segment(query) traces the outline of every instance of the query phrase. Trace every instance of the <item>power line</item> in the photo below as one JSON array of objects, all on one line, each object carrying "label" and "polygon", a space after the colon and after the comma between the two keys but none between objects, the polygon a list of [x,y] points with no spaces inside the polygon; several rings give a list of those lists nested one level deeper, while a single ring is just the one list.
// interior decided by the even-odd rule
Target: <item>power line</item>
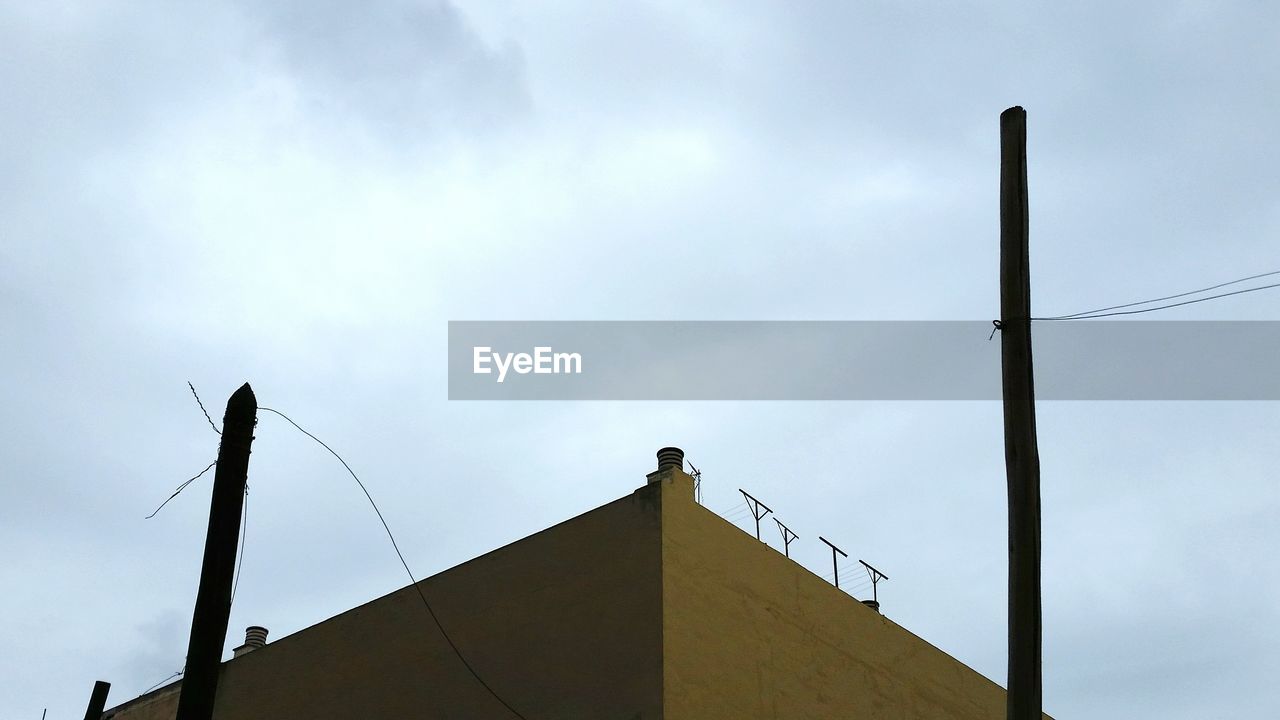
[{"label": "power line", "polygon": [[1051,319],[1067,319],[1082,315],[1087,315],[1168,300],[1209,291],[1246,281],[1280,274],[1280,270],[1277,270],[1242,278],[1195,290],[1153,299],[1085,311],[1057,317]]},{"label": "power line", "polygon": [[179,670],[143,691],[140,695],[144,695],[159,687],[172,679],[180,676],[183,674],[183,670]]},{"label": "power line", "polygon": [[247,517],[248,491],[247,484],[244,491],[244,499],[242,507],[243,517],[242,516],[241,538],[239,546],[239,555],[231,594],[230,603],[233,604],[238,585],[242,572],[243,561],[245,552],[245,541],[247,537]]},{"label": "power line", "polygon": [[181,492],[191,483],[203,475],[216,465],[216,459],[204,469],[191,478],[185,481],[177,487],[173,493],[154,511],[143,519],[149,519],[155,516],[164,506]]},{"label": "power line", "polygon": [[1086,320],[1114,316],[1138,314],[1198,303],[1220,298],[1243,294],[1273,288],[1280,287],[1280,283],[1245,289],[1166,305],[1136,310],[1105,313],[1090,315],[1031,318],[1037,321],[1073,320]]},{"label": "power line", "polygon": [[1261,286],[1155,307],[1119,312],[1106,312],[1108,311],[1148,304],[1197,294],[1245,281],[1278,274],[1280,271],[1273,271],[1196,290],[1158,298],[1058,316],[1046,317],[1033,317],[1032,320],[1042,321],[1079,320],[1113,316],[1137,314],[1197,303],[1220,298],[1280,287],[1280,283]]},{"label": "power line", "polygon": [[366,487],[343,458],[319,438],[302,428],[290,418],[280,411],[260,406],[259,409],[279,415],[301,432],[317,442],[336,458],[337,458],[363,491],[382,524],[398,557],[419,597],[434,623],[459,660],[482,687],[496,700],[515,716],[521,720],[528,720],[503,699],[479,674],[470,664],[445,629],[424,594],[399,548],[394,536],[381,512]]}]

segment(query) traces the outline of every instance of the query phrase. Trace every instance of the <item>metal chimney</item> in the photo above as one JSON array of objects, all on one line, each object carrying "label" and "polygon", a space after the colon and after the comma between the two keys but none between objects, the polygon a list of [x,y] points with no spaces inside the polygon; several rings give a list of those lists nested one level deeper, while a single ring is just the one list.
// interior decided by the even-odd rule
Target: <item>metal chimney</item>
[{"label": "metal chimney", "polygon": [[657,452],[658,464],[658,470],[662,470],[673,467],[679,469],[683,469],[684,463],[684,451],[676,447],[664,447]]},{"label": "metal chimney", "polygon": [[245,644],[257,648],[265,646],[268,633],[268,629],[260,626],[251,626],[246,629],[246,635]]},{"label": "metal chimney", "polygon": [[238,657],[259,648],[265,646],[268,633],[268,629],[260,626],[249,626],[245,632],[245,643],[233,650],[233,657]]}]

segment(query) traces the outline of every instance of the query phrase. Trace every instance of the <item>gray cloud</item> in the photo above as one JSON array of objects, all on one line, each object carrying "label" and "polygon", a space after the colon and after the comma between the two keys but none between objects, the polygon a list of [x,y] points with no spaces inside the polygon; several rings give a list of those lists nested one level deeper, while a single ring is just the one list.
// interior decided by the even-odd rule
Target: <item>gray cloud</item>
[{"label": "gray cloud", "polygon": [[244,10],[261,29],[269,49],[265,53],[298,80],[303,112],[321,121],[355,117],[376,136],[395,143],[402,152],[443,132],[469,136],[506,127],[529,110],[520,48],[513,42],[491,49],[468,27],[464,16],[449,2],[391,0],[357,6],[341,2],[245,3]]}]

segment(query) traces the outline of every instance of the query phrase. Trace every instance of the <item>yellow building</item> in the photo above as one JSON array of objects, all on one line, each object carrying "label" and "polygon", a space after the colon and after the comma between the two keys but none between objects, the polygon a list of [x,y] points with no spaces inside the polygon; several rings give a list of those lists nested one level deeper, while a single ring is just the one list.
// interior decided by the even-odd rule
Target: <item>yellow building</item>
[{"label": "yellow building", "polygon": [[[527,720],[734,720],[921,719],[996,720],[1005,717],[1005,692],[1001,687],[699,505],[679,454],[666,452],[644,486],[625,497],[424,580],[419,585],[458,649],[487,685]],[[414,586],[409,586],[264,646],[257,634],[222,666],[214,715],[217,720],[288,718],[509,720],[516,717],[472,676],[431,620]],[[173,720],[180,682],[108,710],[102,717],[118,720]]]}]

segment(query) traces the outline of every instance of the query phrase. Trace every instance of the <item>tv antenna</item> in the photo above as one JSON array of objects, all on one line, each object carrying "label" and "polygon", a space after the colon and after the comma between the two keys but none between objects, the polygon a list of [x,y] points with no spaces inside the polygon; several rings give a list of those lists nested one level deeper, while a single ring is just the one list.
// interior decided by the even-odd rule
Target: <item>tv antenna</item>
[{"label": "tv antenna", "polygon": [[873,588],[873,598],[874,608],[879,609],[878,598],[876,592],[876,587],[879,581],[889,579],[888,576],[859,558],[859,561],[867,571],[871,579]]},{"label": "tv antenna", "polygon": [[[757,540],[760,540],[760,520],[773,511],[769,507],[758,500],[744,490],[739,489],[739,492],[746,498],[748,505],[755,520],[755,535]],[[764,512],[760,512],[762,507]]]},{"label": "tv antenna", "polygon": [[798,536],[780,521],[775,517],[775,522],[783,535],[784,545],[784,555],[789,558],[789,543],[793,540],[798,538]]},{"label": "tv antenna", "polygon": [[686,459],[686,461],[691,471],[690,474],[694,482],[695,500],[698,504],[702,504],[702,492],[701,488],[702,472]]},{"label": "tv antenna", "polygon": [[841,556],[848,557],[847,553],[842,550],[826,539],[820,536],[819,539],[824,543],[828,545],[832,550],[834,577],[834,583],[836,588],[839,588],[838,562],[837,553]]}]

